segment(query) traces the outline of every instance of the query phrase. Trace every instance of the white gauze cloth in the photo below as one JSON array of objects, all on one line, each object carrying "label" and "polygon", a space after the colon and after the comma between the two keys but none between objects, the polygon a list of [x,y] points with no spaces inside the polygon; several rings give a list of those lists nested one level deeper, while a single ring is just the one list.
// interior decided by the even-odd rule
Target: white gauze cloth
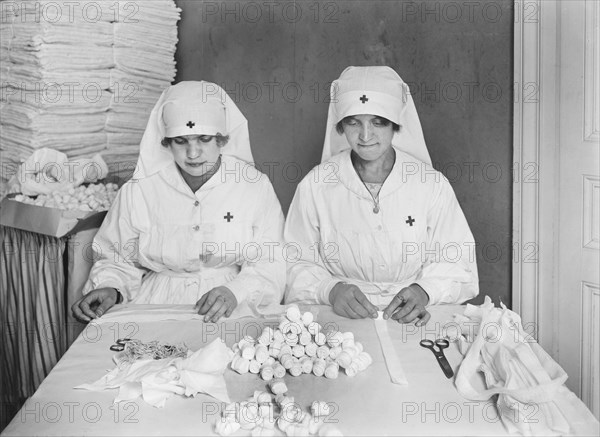
[{"label": "white gauze cloth", "polygon": [[[539,345],[533,338],[524,331],[519,316],[504,306],[496,308],[487,295],[482,306],[467,305],[463,316],[454,319],[464,326],[463,336],[474,336],[468,332],[474,330],[476,334],[460,366],[455,380],[455,384],[460,394],[469,400],[478,401],[485,401],[498,394],[496,405],[502,422],[511,434],[532,435],[587,435],[599,431],[598,422],[587,408],[564,384],[568,375]],[[482,372],[488,389],[481,389],[479,381]]]},{"label": "white gauze cloth", "polygon": [[[205,316],[198,314],[198,309],[193,305],[171,304],[132,304],[128,303],[113,306],[104,314],[100,317],[91,321],[90,324],[97,324],[121,322],[127,322],[135,319],[136,323],[145,322],[151,322],[173,320],[185,321],[186,320],[203,320]],[[243,300],[238,305],[227,319],[222,319],[221,322],[246,318],[267,319],[278,319],[281,314],[285,313],[286,306],[275,303],[266,306],[258,307],[254,304]]]},{"label": "white gauze cloth", "polygon": [[189,354],[187,358],[168,358],[156,360],[143,359],[130,363],[122,363],[94,383],[77,385],[75,389],[85,389],[93,391],[99,391],[118,388],[119,392],[114,402],[137,399],[140,395],[145,402],[155,407],[162,408],[170,397],[176,394],[187,396],[194,396],[199,393],[205,393],[223,402],[230,403],[225,380],[223,374],[233,356],[233,352],[227,347],[221,339],[216,339],[205,347]]}]

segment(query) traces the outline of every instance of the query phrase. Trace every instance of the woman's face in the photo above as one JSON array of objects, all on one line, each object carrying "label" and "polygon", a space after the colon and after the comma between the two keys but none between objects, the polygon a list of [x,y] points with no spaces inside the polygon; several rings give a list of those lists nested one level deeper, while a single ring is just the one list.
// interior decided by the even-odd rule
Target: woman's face
[{"label": "woman's face", "polygon": [[208,135],[186,135],[175,137],[171,140],[170,147],[175,161],[182,170],[192,176],[201,176],[208,172],[214,166],[218,159],[220,154],[220,147],[218,146],[216,137]]},{"label": "woman's face", "polygon": [[393,136],[393,124],[387,120],[377,116],[368,114],[362,114],[344,118],[342,124],[345,136],[353,151],[362,159],[366,161],[375,161],[382,157],[390,148]]}]

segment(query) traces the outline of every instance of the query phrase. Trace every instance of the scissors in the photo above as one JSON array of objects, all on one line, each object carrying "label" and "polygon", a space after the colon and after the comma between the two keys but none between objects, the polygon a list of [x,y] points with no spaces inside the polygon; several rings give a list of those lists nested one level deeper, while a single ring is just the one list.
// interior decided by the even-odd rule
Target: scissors
[{"label": "scissors", "polygon": [[449,347],[449,341],[445,339],[437,339],[434,341],[425,339],[420,341],[420,345],[425,348],[430,349],[436,358],[446,377],[450,378],[454,376],[454,373],[442,350]]},{"label": "scissors", "polygon": [[121,338],[123,339],[118,339],[115,344],[111,345],[110,348],[111,351],[120,352],[124,350],[125,348],[126,343],[127,343],[132,340],[129,338]]}]

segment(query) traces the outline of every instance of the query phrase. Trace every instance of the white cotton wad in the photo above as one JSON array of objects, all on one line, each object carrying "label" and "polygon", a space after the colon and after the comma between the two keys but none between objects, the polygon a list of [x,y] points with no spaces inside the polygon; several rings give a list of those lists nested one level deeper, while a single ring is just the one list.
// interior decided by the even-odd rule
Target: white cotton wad
[{"label": "white cotton wad", "polygon": [[65,192],[70,188],[75,188],[86,182],[92,183],[107,176],[109,170],[107,164],[99,154],[94,155],[91,159],[69,159],[66,154],[56,150],[47,148],[37,150],[21,164],[16,174],[9,183],[11,190],[16,190],[26,195],[35,196],[41,194],[48,194],[56,191]]},{"label": "white cotton wad", "polygon": [[363,345],[354,339],[354,333],[333,331],[321,332],[322,328],[311,312],[301,313],[297,305],[291,305],[286,310],[275,329],[265,326],[257,339],[248,335],[232,346],[232,350],[235,354],[231,363],[231,369],[241,374],[248,373],[259,374],[263,380],[270,381],[274,378],[282,378],[288,373],[295,378],[306,373],[319,377],[338,378],[341,366],[347,376],[354,376],[363,371],[372,363],[372,359],[368,353],[363,351]]},{"label": "white cotton wad", "polygon": [[222,402],[230,402],[225,381],[223,374],[234,353],[219,339],[215,339],[213,342],[184,358],[169,358],[158,360],[139,360],[131,364],[117,367],[94,383],[78,385],[74,388],[96,391],[119,388],[119,392],[114,402],[136,399],[139,395],[150,405],[160,408],[164,406],[167,399],[176,394],[187,396],[194,396],[199,393],[205,393]]}]

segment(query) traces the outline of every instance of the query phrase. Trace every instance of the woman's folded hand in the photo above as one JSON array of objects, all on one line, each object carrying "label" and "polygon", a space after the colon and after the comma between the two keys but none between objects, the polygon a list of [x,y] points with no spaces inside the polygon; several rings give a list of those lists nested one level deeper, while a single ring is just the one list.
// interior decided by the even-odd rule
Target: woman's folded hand
[{"label": "woman's folded hand", "polygon": [[204,315],[204,322],[217,322],[222,316],[229,317],[238,304],[236,297],[226,286],[220,286],[212,289],[203,295],[199,301],[197,302],[195,307],[200,315]]},{"label": "woman's folded hand", "polygon": [[71,307],[73,315],[79,321],[86,323],[96,318],[101,316],[117,302],[118,296],[118,291],[114,288],[106,287],[108,288],[100,288],[91,291],[76,302]]},{"label": "woman's folded hand", "polygon": [[376,318],[378,310],[376,306],[372,304],[361,290],[356,285],[339,282],[332,289],[329,295],[329,299],[335,313],[342,316],[350,318]]},{"label": "woman's folded hand", "polygon": [[393,299],[384,311],[383,316],[385,320],[391,318],[402,323],[409,323],[416,320],[416,326],[425,325],[430,318],[429,312],[425,308],[429,300],[429,295],[417,284],[412,284],[402,289]]}]

